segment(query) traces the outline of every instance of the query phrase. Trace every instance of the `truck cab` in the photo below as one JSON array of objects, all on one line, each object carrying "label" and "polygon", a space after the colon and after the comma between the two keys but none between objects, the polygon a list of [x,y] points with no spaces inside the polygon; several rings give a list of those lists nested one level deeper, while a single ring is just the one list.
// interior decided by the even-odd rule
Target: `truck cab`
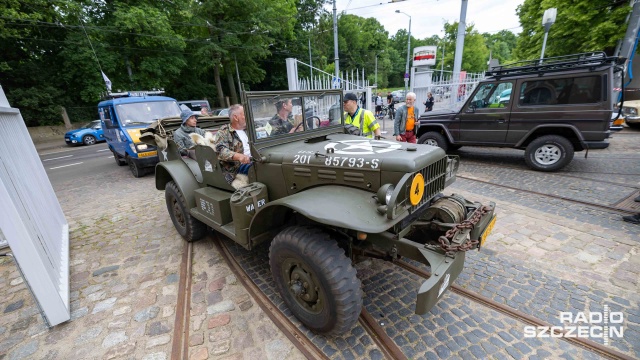
[{"label": "truck cab", "polygon": [[98,105],[98,111],[105,138],[118,166],[128,165],[134,177],[138,178],[144,175],[148,169],[152,169],[158,161],[157,150],[154,146],[140,142],[140,131],[159,119],[170,117],[179,117],[180,109],[176,100],[168,97],[159,96],[163,91],[137,91],[131,92],[109,93]]}]

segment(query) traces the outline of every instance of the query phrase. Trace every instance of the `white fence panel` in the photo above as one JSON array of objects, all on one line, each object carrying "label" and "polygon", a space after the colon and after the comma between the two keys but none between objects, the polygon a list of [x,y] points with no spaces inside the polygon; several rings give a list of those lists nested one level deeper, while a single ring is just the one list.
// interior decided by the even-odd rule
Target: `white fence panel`
[{"label": "white fence panel", "polygon": [[26,281],[44,313],[45,320],[52,326],[70,319],[69,295],[69,249],[68,224],[21,116],[18,110],[10,107],[0,86],[0,205],[0,228],[10,247],[14,257],[23,274]]}]

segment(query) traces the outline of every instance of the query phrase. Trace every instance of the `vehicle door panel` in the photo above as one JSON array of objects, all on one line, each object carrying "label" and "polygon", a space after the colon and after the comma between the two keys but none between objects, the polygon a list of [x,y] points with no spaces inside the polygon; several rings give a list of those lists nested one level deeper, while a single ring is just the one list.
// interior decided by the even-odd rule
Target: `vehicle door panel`
[{"label": "vehicle door panel", "polygon": [[[505,142],[510,120],[510,110],[513,102],[509,100],[500,99],[500,94],[505,90],[513,88],[513,82],[507,81],[480,84],[473,95],[463,107],[458,115],[457,119],[460,125],[460,143],[472,143],[501,144]],[[513,97],[511,93],[509,99]]]}]

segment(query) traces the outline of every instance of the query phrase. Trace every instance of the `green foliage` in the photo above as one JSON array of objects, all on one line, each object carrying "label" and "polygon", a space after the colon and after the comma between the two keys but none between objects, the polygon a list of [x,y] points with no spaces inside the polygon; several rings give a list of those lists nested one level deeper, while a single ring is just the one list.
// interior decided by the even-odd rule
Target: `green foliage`
[{"label": "green foliage", "polygon": [[[208,98],[213,106],[219,106],[220,98],[237,96],[236,62],[241,83],[250,90],[278,90],[287,88],[285,59],[291,57],[308,63],[310,54],[314,66],[333,75],[334,67],[333,15],[322,9],[327,0],[181,0],[162,1],[141,0],[0,0],[0,82],[12,106],[19,107],[28,125],[61,123],[60,108],[65,107],[72,121],[94,120],[96,104],[105,88],[100,70],[110,78],[114,91],[164,88],[167,95],[180,99]],[[546,51],[547,56],[597,50],[612,51],[625,32],[625,18],[630,9],[626,2],[607,0],[526,0],[517,10],[524,31],[518,36],[507,30],[492,34],[478,34],[473,25],[467,26],[461,70],[477,72],[486,70],[489,53],[502,62],[539,57],[544,32],[540,23],[545,8],[558,7],[558,19],[551,29]],[[377,80],[379,88],[403,88],[407,54],[408,32],[402,28],[391,36],[376,19],[341,13],[338,18],[338,34],[340,69],[343,73],[363,72],[372,85]],[[443,38],[433,35],[421,39],[411,36],[411,48],[434,44],[438,49],[436,69],[452,70],[458,23],[445,23]],[[300,79],[308,76],[308,68],[299,65]],[[408,20],[399,15],[398,21]]]},{"label": "green foliage", "polygon": [[514,57],[519,60],[540,58],[544,34],[544,29],[542,25],[542,17],[546,9],[557,7],[557,15],[555,23],[550,28],[544,56],[548,57],[593,51],[604,51],[611,54],[615,48],[617,42],[623,38],[626,30],[625,19],[630,10],[628,2],[605,0],[578,0],[569,2],[560,0],[525,0],[523,4],[518,7],[517,11],[523,30],[517,41],[517,46],[514,52]]}]

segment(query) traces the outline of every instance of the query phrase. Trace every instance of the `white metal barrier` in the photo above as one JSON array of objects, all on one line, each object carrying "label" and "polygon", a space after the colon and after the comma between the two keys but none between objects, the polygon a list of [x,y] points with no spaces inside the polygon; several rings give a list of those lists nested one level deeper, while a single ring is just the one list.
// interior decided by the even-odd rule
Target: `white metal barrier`
[{"label": "white metal barrier", "polygon": [[0,228],[27,283],[44,313],[45,320],[51,326],[70,320],[69,291],[69,233],[66,219],[18,109],[11,108],[0,85]]},{"label": "white metal barrier", "polygon": [[[342,88],[344,92],[355,92],[359,97],[363,95],[366,102],[365,107],[369,110],[373,111],[374,105],[372,100],[373,92],[368,80],[365,80],[364,69],[361,74],[359,71],[343,72],[337,80],[334,75],[305,63],[294,58],[287,58],[286,61],[289,90],[317,90]],[[300,64],[305,70],[300,73],[298,69]]]},{"label": "white metal barrier", "polygon": [[421,107],[421,114],[425,108],[423,104],[427,98],[428,92],[431,92],[435,99],[434,109],[443,108],[456,108],[460,103],[464,103],[474,90],[480,80],[484,79],[484,73],[462,73],[461,76],[455,78],[449,73],[427,69],[416,69],[415,66],[412,70],[412,90],[416,95],[416,106]]}]

